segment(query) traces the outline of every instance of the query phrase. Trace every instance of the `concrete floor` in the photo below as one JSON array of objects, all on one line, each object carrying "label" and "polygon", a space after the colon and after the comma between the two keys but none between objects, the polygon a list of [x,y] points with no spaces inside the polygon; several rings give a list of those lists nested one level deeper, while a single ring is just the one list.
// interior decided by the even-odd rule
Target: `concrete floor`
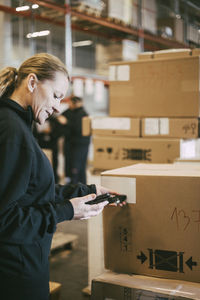
[{"label": "concrete floor", "polygon": [[[71,250],[65,250],[54,255],[50,259],[50,280],[58,282],[62,284],[61,292],[61,296],[60,300],[86,300],[90,299],[89,294],[88,296],[83,294],[82,290],[88,286],[88,226],[88,221],[86,220],[74,221],[68,221],[58,224],[57,230],[64,233],[73,234],[77,235],[77,245]],[[88,169],[87,174],[87,180],[88,184],[94,183],[95,184],[99,184],[100,180],[100,176],[96,175],[92,175]]]},{"label": "concrete floor", "polygon": [[60,300],[76,300],[91,299],[83,295],[82,291],[88,284],[88,269],[87,236],[87,220],[81,221],[74,221],[64,222],[58,225],[58,230],[62,232],[74,234],[78,236],[77,245],[70,250],[65,250],[54,255],[50,259],[50,280],[58,282],[62,284],[61,292],[61,296]]}]

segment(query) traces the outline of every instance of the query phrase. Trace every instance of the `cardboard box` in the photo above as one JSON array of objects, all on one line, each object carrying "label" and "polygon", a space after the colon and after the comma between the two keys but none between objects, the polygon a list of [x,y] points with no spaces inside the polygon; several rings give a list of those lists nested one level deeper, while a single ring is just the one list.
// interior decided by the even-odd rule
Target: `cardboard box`
[{"label": "cardboard box", "polygon": [[154,52],[150,51],[146,51],[148,52],[143,52],[139,54],[138,55],[138,59],[141,60],[148,60],[153,58],[153,56]]},{"label": "cardboard box", "polygon": [[200,156],[200,139],[188,139],[164,138],[160,139],[156,138],[140,138],[120,137],[98,136],[94,136],[93,141],[93,148],[94,156],[93,167],[97,169],[106,170],[114,168],[118,168],[136,163],[173,163],[177,158],[184,159],[193,159]]},{"label": "cardboard box", "polygon": [[[199,199],[200,189],[200,176],[199,167],[185,166],[181,166],[173,164],[159,165],[149,164],[140,164],[108,171],[101,173],[101,184],[106,187],[118,191],[119,184],[122,180],[125,182],[118,192],[126,194],[129,190],[129,199],[136,204],[129,203],[123,207],[105,207],[103,215],[105,268],[116,272],[125,273],[129,273],[197,282],[200,282],[200,245],[199,241],[200,227],[200,203]],[[132,195],[130,198],[130,189]]]},{"label": "cardboard box", "polygon": [[191,55],[191,49],[166,49],[168,50],[164,50],[154,51],[154,56],[153,54],[154,59],[160,58],[164,58],[164,59],[168,58],[172,58],[187,57]]},{"label": "cardboard box", "polygon": [[169,117],[199,117],[200,113],[200,97],[199,93],[200,85],[200,77],[199,73],[200,63],[200,56],[191,56],[189,57],[181,58],[149,60],[144,61],[140,60],[133,62],[114,63],[110,65],[113,74],[109,89],[110,97],[110,114],[111,117]]},{"label": "cardboard box", "polygon": [[199,56],[200,54],[200,48],[194,48],[196,49],[192,49],[192,56]]},{"label": "cardboard box", "polygon": [[[154,34],[157,34],[157,1],[155,0],[144,0],[141,2],[141,23],[142,21],[141,27],[146,31],[150,32]],[[139,4],[137,3],[137,9],[140,9],[138,6]],[[136,26],[138,27],[138,23]]]},{"label": "cardboard box", "polygon": [[140,119],[138,118],[122,118],[102,117],[84,117],[82,120],[82,125],[83,135],[89,135],[93,134],[97,135],[120,136],[128,136],[139,137],[140,135]]},{"label": "cardboard box", "polygon": [[121,300],[134,300],[138,299],[147,300],[159,299],[166,300],[173,300],[200,299],[200,284],[196,283],[192,283],[183,281],[164,279],[157,278],[138,275],[131,275],[115,273],[108,271],[94,279],[93,278],[92,287],[92,292],[91,299],[94,300],[110,299]]},{"label": "cardboard box", "polygon": [[[165,18],[158,18],[157,21],[158,31],[162,37],[169,38],[167,39],[172,38],[175,40],[183,43],[184,41],[184,32],[183,23],[183,19],[179,19],[174,17],[167,17]],[[168,31],[170,30],[171,32]]]},{"label": "cardboard box", "polygon": [[172,163],[176,158],[180,156],[182,141],[179,139],[165,139],[139,138],[117,137],[98,136],[94,136],[93,140],[94,156],[93,166],[97,169],[107,170],[109,169],[121,167],[140,162],[151,163]]},{"label": "cardboard box", "polygon": [[199,122],[198,118],[145,118],[143,119],[142,120],[142,136],[145,137],[159,137],[178,138],[189,139],[198,138],[199,136]]}]

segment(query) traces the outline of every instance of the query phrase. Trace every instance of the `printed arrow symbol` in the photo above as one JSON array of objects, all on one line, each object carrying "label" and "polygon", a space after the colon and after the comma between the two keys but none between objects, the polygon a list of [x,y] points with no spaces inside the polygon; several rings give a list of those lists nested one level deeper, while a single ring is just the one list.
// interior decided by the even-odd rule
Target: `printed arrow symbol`
[{"label": "printed arrow symbol", "polygon": [[192,260],[192,256],[184,263],[186,263],[188,267],[192,270],[193,266],[197,266],[197,262],[193,261]]},{"label": "printed arrow symbol", "polygon": [[138,254],[137,259],[141,260],[141,264],[143,264],[146,260],[147,258],[145,254],[141,251],[141,255],[139,255]]}]

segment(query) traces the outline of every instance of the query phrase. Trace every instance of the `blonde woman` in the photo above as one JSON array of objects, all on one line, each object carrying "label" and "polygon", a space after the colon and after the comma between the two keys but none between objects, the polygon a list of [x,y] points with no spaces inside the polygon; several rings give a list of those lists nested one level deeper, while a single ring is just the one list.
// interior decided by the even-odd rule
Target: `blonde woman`
[{"label": "blonde woman", "polygon": [[53,233],[55,232],[57,223],[74,219],[87,219],[100,213],[108,202],[92,205],[84,204],[90,200],[95,199],[96,195],[106,193],[107,189],[93,185],[84,185],[80,184],[63,186],[55,185],[52,168],[47,158],[40,148],[32,135],[31,126],[33,120],[41,124],[54,112],[59,112],[61,100],[65,97],[69,84],[69,77],[65,66],[58,58],[46,53],[41,53],[33,56],[23,62],[19,69],[8,67],[0,71],[0,286],[1,298],[5,300],[48,300],[49,294],[49,272],[48,259]]}]

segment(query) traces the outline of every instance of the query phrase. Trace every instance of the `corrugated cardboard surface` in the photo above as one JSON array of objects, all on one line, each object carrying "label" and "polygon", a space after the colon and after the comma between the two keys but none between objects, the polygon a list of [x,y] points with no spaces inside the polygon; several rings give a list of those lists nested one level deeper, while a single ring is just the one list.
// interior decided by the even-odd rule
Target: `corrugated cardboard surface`
[{"label": "corrugated cardboard surface", "polygon": [[94,156],[93,167],[99,169],[109,169],[116,168],[129,165],[135,163],[143,162],[148,163],[171,163],[180,156],[180,139],[167,139],[139,138],[117,137],[94,136],[93,140]]},{"label": "corrugated cardboard surface", "polygon": [[161,58],[174,58],[187,57],[191,55],[191,49],[167,49],[169,50],[164,50],[154,51],[154,59]]},{"label": "corrugated cardboard surface", "polygon": [[[110,116],[114,117],[118,116],[129,117],[198,117],[200,113],[199,108],[200,97],[199,92],[199,56],[192,56],[186,58],[160,59],[154,60],[154,59],[145,61],[139,60],[135,62],[125,63],[117,63],[111,65],[116,67],[116,74],[115,81],[110,81],[110,86],[109,90],[110,94]],[[129,73],[121,76],[122,70],[121,66],[123,66],[123,72]],[[122,80],[123,78],[128,80]]]},{"label": "corrugated cardboard surface", "polygon": [[200,48],[194,48],[196,49],[192,49],[192,55],[195,56],[199,56],[200,54]]},{"label": "corrugated cardboard surface", "polygon": [[200,282],[200,244],[199,240],[200,230],[200,203],[199,199],[200,191],[200,177],[199,166],[194,169],[191,165],[186,167],[175,165],[150,165],[142,164],[104,172],[103,171],[102,176],[105,185],[107,176],[124,176],[136,178],[136,204],[129,204],[124,207],[106,207],[104,210],[104,236],[105,258],[105,268],[116,272],[129,273],[197,282]]},{"label": "corrugated cardboard surface", "polygon": [[[142,136],[145,137],[168,137],[188,139],[198,138],[199,135],[198,120],[197,118],[166,118],[166,121],[161,118],[153,119],[155,118],[145,118],[143,119],[142,120]],[[157,121],[156,127],[154,131],[152,126],[152,128],[151,129],[151,124],[153,120]],[[162,130],[162,122],[164,126],[166,122],[166,126],[167,128],[166,130]],[[149,128],[147,128],[148,119],[149,120],[150,120],[149,124]]]},{"label": "corrugated cardboard surface", "polygon": [[179,300],[180,299],[200,299],[200,285],[196,283],[191,283],[183,281],[164,279],[150,277],[138,275],[131,275],[115,273],[108,271],[93,280],[92,285],[92,292],[91,299],[94,300],[110,299],[119,300],[131,300],[140,299],[145,300],[160,299],[164,300],[173,299]]},{"label": "corrugated cardboard surface", "polygon": [[143,60],[152,59],[153,57],[153,53],[155,52],[147,51],[149,52],[145,52],[138,54],[138,58],[139,60]]}]

